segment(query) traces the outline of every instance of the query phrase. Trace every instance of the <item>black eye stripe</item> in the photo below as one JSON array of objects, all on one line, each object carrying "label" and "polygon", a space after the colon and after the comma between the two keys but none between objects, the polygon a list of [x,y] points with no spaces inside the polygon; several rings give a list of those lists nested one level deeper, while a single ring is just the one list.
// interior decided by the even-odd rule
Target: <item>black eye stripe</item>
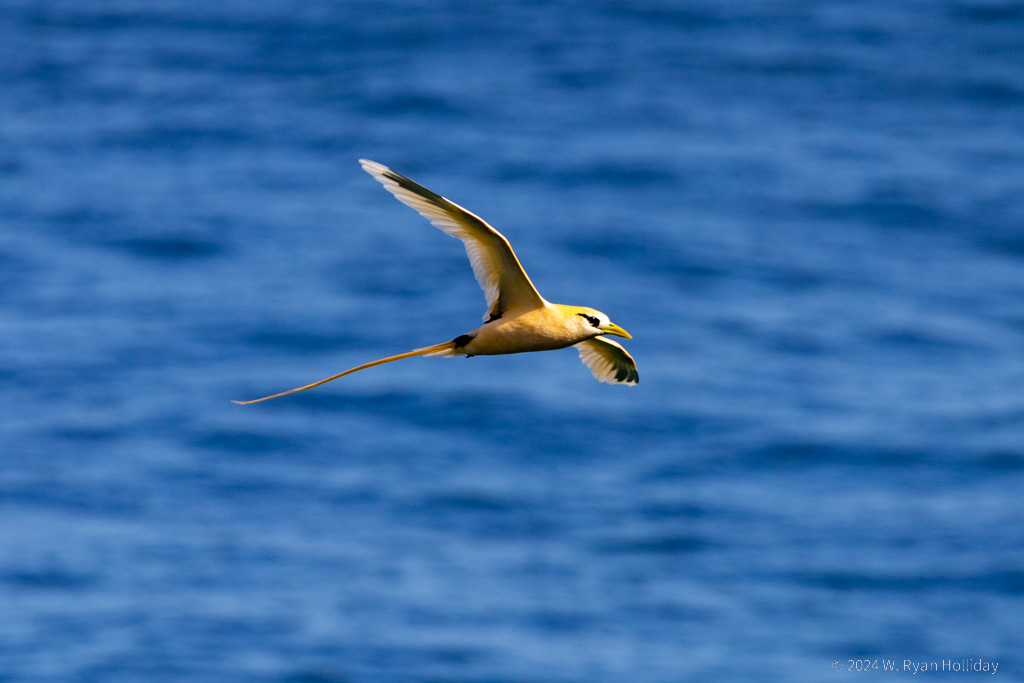
[{"label": "black eye stripe", "polygon": [[597,327],[600,325],[600,320],[596,317],[583,313],[576,314],[586,319],[592,326]]}]

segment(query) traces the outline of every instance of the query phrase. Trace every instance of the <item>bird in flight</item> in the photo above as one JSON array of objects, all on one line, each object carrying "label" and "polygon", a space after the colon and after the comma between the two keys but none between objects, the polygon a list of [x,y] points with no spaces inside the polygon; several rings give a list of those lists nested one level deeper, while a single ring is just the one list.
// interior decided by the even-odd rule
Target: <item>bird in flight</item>
[{"label": "bird in flight", "polygon": [[363,159],[361,166],[400,201],[414,209],[447,234],[463,242],[477,280],[484,292],[488,306],[483,325],[450,341],[363,364],[314,383],[254,400],[232,402],[243,405],[263,401],[310,389],[367,368],[415,356],[459,356],[494,355],[551,350],[574,346],[596,379],[611,384],[637,385],[638,374],[634,359],[622,346],[604,335],[632,338],[629,333],[609,320],[608,316],[592,308],[554,304],[547,301],[536,290],[505,237],[478,216],[381,164]]}]

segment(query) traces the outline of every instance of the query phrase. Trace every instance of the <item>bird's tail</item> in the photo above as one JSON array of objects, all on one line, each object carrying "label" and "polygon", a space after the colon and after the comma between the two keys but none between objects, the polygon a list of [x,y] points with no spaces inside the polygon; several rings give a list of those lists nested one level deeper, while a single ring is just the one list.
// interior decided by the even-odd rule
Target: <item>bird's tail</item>
[{"label": "bird's tail", "polygon": [[236,404],[245,405],[260,402],[307,390],[321,385],[350,374],[375,366],[416,356],[448,356],[459,355],[454,353],[455,345],[454,340],[444,343],[417,349],[409,352],[388,357],[363,364],[313,383],[275,394],[248,401],[231,401]]}]

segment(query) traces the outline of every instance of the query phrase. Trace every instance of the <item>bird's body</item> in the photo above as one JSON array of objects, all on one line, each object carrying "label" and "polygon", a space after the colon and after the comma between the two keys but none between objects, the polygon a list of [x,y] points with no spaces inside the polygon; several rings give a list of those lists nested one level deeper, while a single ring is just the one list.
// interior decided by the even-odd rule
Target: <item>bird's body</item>
[{"label": "bird's body", "polygon": [[409,179],[376,162],[361,160],[362,167],[401,201],[413,208],[446,233],[463,241],[477,280],[483,289],[489,306],[483,325],[450,341],[364,364],[312,384],[251,401],[235,401],[241,404],[253,403],[309,389],[366,368],[414,356],[459,356],[498,355],[551,350],[576,346],[582,359],[598,380],[610,383],[637,384],[638,375],[634,361],[621,345],[603,336],[608,334],[629,338],[629,334],[596,309],[549,303],[537,292],[504,236],[477,216]]},{"label": "bird's body", "polygon": [[473,331],[456,338],[452,355],[496,355],[561,349],[602,334],[583,318],[578,312],[593,310],[545,302],[542,307],[490,321]]}]

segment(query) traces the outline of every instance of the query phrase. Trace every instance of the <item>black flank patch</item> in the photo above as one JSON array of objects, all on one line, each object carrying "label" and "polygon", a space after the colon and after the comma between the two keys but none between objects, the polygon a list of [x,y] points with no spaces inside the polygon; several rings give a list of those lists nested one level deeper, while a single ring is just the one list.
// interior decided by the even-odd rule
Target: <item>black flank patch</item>
[{"label": "black flank patch", "polygon": [[453,340],[454,346],[457,348],[463,347],[475,338],[475,335],[469,334],[464,334],[457,337]]}]

